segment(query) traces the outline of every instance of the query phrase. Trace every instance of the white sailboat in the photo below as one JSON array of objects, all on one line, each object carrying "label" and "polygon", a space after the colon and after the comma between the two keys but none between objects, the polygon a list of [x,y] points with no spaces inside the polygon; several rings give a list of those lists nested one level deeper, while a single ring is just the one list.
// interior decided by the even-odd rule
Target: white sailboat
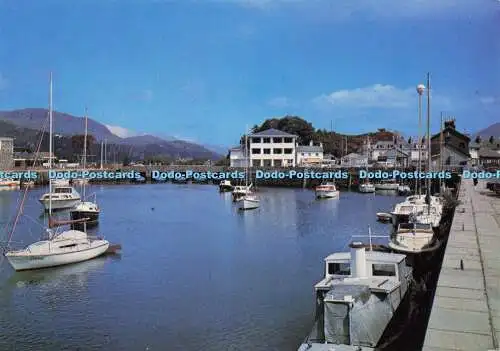
[{"label": "white sailboat", "polygon": [[[99,218],[100,210],[96,203],[95,194],[94,195],[94,201],[85,201],[86,193],[86,184],[88,183],[88,179],[83,178],[79,180],[81,180],[82,187],[83,201],[76,205],[75,208],[70,211],[71,219],[76,220],[87,218],[86,224],[97,224]],[[82,173],[85,173],[86,166],[87,148],[88,122],[88,115],[86,110],[85,113],[85,129],[82,161],[83,171]]]},{"label": "white sailboat", "polygon": [[[257,209],[260,205],[260,201],[258,197],[250,191],[250,187],[248,186],[249,170],[249,160],[250,158],[249,153],[249,149],[250,148],[246,147],[247,151],[246,160],[246,171],[245,184],[246,192],[239,201],[239,209],[244,210]],[[246,133],[245,138],[245,145],[248,145],[248,133]]]},{"label": "white sailboat", "polygon": [[[49,207],[49,216],[47,234],[47,238],[33,243],[24,249],[18,250],[9,250],[4,254],[11,265],[16,271],[36,269],[59,266],[88,260],[104,254],[109,246],[109,241],[102,239],[94,239],[88,236],[86,232],[74,230],[63,231],[59,233],[52,229],[61,225],[68,224],[75,221],[58,222],[51,219],[52,209],[52,198],[50,195],[48,199]],[[49,109],[50,131],[49,151],[52,153],[52,73],[50,76],[50,90]],[[21,205],[12,230],[14,232],[19,215],[22,211],[22,203]],[[49,160],[49,169],[52,169],[52,159]],[[52,190],[52,179],[49,182],[49,189]]]}]

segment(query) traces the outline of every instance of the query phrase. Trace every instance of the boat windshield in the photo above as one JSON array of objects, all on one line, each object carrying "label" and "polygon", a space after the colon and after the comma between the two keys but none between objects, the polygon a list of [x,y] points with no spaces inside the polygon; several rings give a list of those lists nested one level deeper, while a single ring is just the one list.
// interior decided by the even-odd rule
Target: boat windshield
[{"label": "boat windshield", "polygon": [[54,191],[54,193],[72,193],[72,189],[70,188],[55,188]]},{"label": "boat windshield", "polygon": [[414,230],[412,229],[419,230],[428,230],[431,228],[430,224],[418,223],[402,223],[399,225],[399,229],[406,230]]}]

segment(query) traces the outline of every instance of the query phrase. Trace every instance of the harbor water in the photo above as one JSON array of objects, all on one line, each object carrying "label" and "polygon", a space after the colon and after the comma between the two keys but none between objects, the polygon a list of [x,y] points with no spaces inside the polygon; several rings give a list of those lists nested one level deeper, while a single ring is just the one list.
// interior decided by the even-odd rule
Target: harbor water
[{"label": "harbor water", "polygon": [[[90,186],[86,193],[95,192],[102,211],[99,226],[92,230],[110,241],[122,245],[122,255],[109,256],[69,266],[28,272],[14,272],[6,260],[2,260],[0,266],[0,350],[296,350],[312,328],[315,306],[313,286],[324,274],[323,258],[332,252],[346,250],[354,235],[367,235],[369,225],[374,235],[389,235],[390,226],[376,222],[376,212],[387,212],[403,197],[342,191],[339,200],[316,200],[311,189],[263,188],[259,192],[261,208],[241,213],[232,202],[230,193],[219,193],[217,186],[188,184],[144,184]],[[36,188],[29,191],[24,211],[12,240],[18,248],[37,240],[43,231],[44,216],[38,198],[48,189]],[[21,191],[1,191],[0,196],[0,222],[4,241],[8,235],[3,229],[14,215],[21,195]],[[373,243],[386,243],[388,239],[376,238]],[[368,237],[355,239],[368,242]]]}]

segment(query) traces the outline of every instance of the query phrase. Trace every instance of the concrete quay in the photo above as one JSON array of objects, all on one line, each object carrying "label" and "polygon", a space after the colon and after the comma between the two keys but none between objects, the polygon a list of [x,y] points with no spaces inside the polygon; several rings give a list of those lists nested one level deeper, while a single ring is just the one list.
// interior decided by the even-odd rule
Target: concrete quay
[{"label": "concrete quay", "polygon": [[475,188],[471,179],[464,179],[461,184],[458,198],[461,202],[456,209],[437,285],[424,343],[423,350],[428,351],[462,350],[475,351],[499,350],[500,330],[500,197],[486,189],[486,182],[480,180]]}]

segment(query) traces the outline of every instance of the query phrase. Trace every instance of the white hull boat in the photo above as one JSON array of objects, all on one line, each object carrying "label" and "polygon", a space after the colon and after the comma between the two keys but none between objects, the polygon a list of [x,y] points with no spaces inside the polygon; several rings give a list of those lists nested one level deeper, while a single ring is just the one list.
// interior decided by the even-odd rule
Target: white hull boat
[{"label": "white hull boat", "polygon": [[78,192],[74,188],[70,187],[62,187],[58,186],[53,189],[52,193],[48,193],[43,195],[39,200],[39,201],[47,211],[51,205],[53,210],[66,209],[72,208],[76,206],[81,202],[81,198]]},{"label": "white hull boat", "polygon": [[339,198],[339,192],[336,188],[335,184],[331,183],[327,183],[317,186],[315,189],[315,194],[317,198]]},{"label": "white hull boat", "polygon": [[399,225],[398,229],[393,239],[389,243],[390,248],[396,251],[406,253],[418,253],[428,251],[431,244],[432,244],[434,233],[430,224],[414,223],[405,223]]},{"label": "white hull boat", "polygon": [[15,188],[20,186],[20,182],[19,180],[5,179],[0,179],[0,188]]},{"label": "white hull boat", "polygon": [[359,185],[359,192],[364,193],[373,193],[376,191],[375,186],[374,184],[368,183],[364,183]]},{"label": "white hull boat", "polygon": [[69,179],[54,179],[53,181],[52,179],[52,184],[54,187],[57,186],[69,186],[70,184],[70,183]]},{"label": "white hull boat", "polygon": [[109,242],[105,240],[89,240],[86,233],[74,230],[70,230],[62,233],[51,240],[38,241],[30,245],[24,250],[6,252],[5,256],[9,262],[16,271],[53,267],[85,261],[99,256],[105,253],[109,246]]},{"label": "white hull boat", "polygon": [[247,195],[242,198],[239,202],[239,209],[242,210],[246,210],[255,209],[259,207],[260,205],[260,200],[255,196],[251,195]]},{"label": "white hull boat", "polygon": [[392,215],[389,213],[382,212],[378,212],[376,215],[378,220],[384,222],[390,222],[392,219]]},{"label": "white hull boat", "polygon": [[399,184],[395,182],[391,181],[381,181],[380,183],[376,183],[375,186],[376,190],[386,190],[397,191],[399,186]]},{"label": "white hull boat", "polygon": [[89,184],[89,179],[83,178],[76,178],[78,179],[73,179],[73,183],[76,185],[80,185]]}]

